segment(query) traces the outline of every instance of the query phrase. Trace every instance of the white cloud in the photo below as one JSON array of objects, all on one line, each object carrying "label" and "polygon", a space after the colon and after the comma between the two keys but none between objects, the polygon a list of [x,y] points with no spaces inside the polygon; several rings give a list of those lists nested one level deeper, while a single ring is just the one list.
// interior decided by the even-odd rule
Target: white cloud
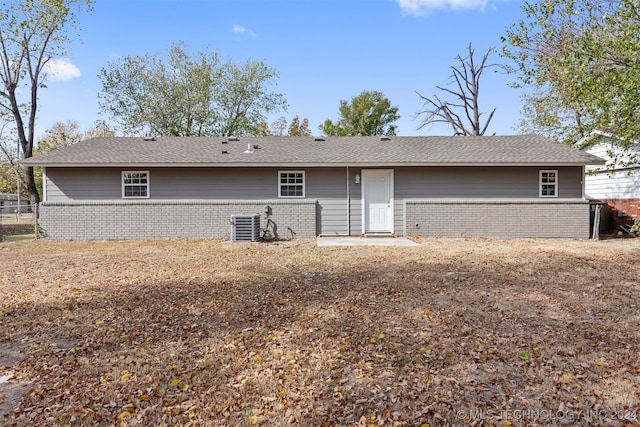
[{"label": "white cloud", "polygon": [[415,15],[423,15],[434,9],[443,9],[447,8],[456,9],[483,9],[488,5],[488,0],[396,0],[404,13]]},{"label": "white cloud", "polygon": [[80,76],[81,75],[80,71],[69,59],[65,58],[59,59],[53,59],[49,60],[45,66],[45,71],[53,81],[67,81]]},{"label": "white cloud", "polygon": [[239,25],[235,25],[234,23],[233,28],[234,35],[235,34],[240,34],[245,33],[249,35],[254,38],[257,37],[256,33],[255,33],[251,30]]}]

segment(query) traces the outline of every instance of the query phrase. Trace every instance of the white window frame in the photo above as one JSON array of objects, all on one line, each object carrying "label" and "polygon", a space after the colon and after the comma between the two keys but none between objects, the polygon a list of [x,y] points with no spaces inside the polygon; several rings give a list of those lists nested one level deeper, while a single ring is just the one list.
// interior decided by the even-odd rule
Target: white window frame
[{"label": "white window frame", "polygon": [[[539,197],[558,197],[558,170],[539,170]],[[545,174],[550,174],[548,173],[552,173],[555,175],[555,179],[553,183],[543,181]],[[553,189],[553,194],[543,194],[543,187],[549,185],[553,186],[554,190]]]},{"label": "white window frame", "polygon": [[[278,198],[305,198],[306,192],[306,178],[304,170],[279,170],[277,180],[278,178]],[[302,188],[302,195],[298,196],[282,195],[282,190],[284,186],[287,186],[291,184],[294,185],[300,185]],[[282,183],[282,174],[289,174],[287,175],[295,174],[301,174],[302,182],[301,184],[295,183]]]},{"label": "white window frame", "polygon": [[[121,171],[122,198],[129,199],[142,199],[150,197],[150,174],[148,170],[141,170],[137,171]],[[125,184],[125,174],[146,174],[146,183],[142,184],[139,183],[135,184]],[[129,196],[125,195],[125,188],[128,186],[142,186],[146,187],[146,196]]]}]

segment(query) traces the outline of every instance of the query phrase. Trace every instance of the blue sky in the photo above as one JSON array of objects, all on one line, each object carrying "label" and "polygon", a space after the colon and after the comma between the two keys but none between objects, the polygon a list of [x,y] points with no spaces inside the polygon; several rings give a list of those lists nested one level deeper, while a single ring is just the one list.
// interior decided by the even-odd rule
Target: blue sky
[{"label": "blue sky", "polygon": [[[340,100],[348,100],[365,90],[382,91],[399,110],[398,135],[449,135],[448,127],[434,126],[417,130],[419,122],[413,118],[422,105],[416,91],[426,95],[441,94],[435,86],[448,85],[457,54],[464,56],[469,43],[473,43],[478,59],[491,47],[500,49],[500,38],[511,23],[522,17],[520,1],[452,0],[97,0],[93,13],[80,16],[80,32],[68,49],[67,56],[58,60],[58,71],[50,77],[46,89],[41,90],[38,129],[38,137],[55,122],[76,120],[83,131],[93,127],[96,120],[111,120],[99,112],[97,95],[101,89],[99,71],[117,58],[129,55],[166,54],[173,43],[184,41],[191,52],[217,51],[221,58],[241,62],[248,59],[263,60],[280,73],[274,90],[285,95],[289,105],[288,111],[272,115],[270,122],[283,115],[290,121],[295,115],[309,118],[312,133],[319,134],[317,126],[327,118],[337,119]],[[517,133],[516,127],[520,116],[520,92],[507,86],[514,77],[491,70],[481,80],[481,109],[488,113],[493,107],[498,108],[488,131],[502,135]],[[505,60],[494,53],[492,63]]]}]

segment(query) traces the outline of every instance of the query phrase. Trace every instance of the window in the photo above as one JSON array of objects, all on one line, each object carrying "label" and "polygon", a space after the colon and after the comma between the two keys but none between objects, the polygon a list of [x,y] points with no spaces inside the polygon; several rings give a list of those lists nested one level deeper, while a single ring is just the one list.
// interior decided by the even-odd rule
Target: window
[{"label": "window", "polygon": [[149,198],[149,171],[122,171],[122,198]]},{"label": "window", "polygon": [[279,171],[279,198],[305,198],[305,184],[304,180],[305,176],[305,171]]},{"label": "window", "polygon": [[540,197],[557,197],[558,193],[557,190],[557,186],[558,182],[557,177],[558,173],[557,170],[540,170]]}]

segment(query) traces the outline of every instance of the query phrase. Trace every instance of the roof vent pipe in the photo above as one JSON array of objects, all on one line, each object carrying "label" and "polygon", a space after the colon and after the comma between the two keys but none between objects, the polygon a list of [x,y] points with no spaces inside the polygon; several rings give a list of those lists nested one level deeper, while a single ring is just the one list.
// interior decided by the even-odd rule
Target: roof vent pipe
[{"label": "roof vent pipe", "polygon": [[247,148],[247,150],[243,152],[246,154],[250,154],[254,152],[253,147],[251,143],[248,143]]}]

